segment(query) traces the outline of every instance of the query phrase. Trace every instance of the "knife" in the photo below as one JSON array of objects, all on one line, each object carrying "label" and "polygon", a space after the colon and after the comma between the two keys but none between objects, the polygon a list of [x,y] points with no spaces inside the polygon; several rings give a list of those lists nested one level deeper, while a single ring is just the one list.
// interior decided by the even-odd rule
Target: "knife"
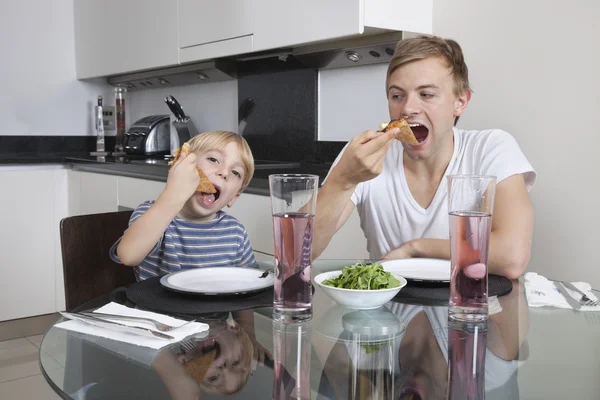
[{"label": "knife", "polygon": [[175,337],[150,329],[138,327],[134,327],[123,324],[94,317],[85,315],[65,312],[59,312],[66,318],[83,322],[92,325],[102,327],[108,329],[136,334],[156,338],[173,340]]},{"label": "knife", "polygon": [[179,118],[182,121],[184,121],[188,118],[182,108],[178,101],[171,95],[169,97],[171,102],[178,112]]},{"label": "knife", "polygon": [[175,118],[178,122],[180,120],[180,116],[178,114],[178,110],[175,108],[174,103],[171,102],[170,97],[171,96],[167,96],[165,99],[165,102],[175,117]]},{"label": "knife", "polygon": [[255,104],[254,100],[251,98],[246,98],[240,106],[238,113],[238,119],[239,123],[238,130],[239,135],[243,135],[244,130],[247,122],[247,119],[252,112],[254,108]]},{"label": "knife", "polygon": [[578,310],[581,308],[581,304],[577,301],[571,296],[563,285],[559,282],[554,282],[554,285],[564,297],[569,304],[574,310]]}]

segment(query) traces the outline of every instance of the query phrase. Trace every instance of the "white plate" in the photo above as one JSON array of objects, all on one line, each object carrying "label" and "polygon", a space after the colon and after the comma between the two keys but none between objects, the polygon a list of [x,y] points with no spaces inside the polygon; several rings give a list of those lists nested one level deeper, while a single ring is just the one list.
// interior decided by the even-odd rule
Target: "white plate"
[{"label": "white plate", "polygon": [[412,258],[408,259],[404,259],[384,261],[380,262],[385,270],[402,276],[409,280],[418,281],[445,282],[450,282],[450,275],[451,265],[449,260],[424,258]]},{"label": "white plate", "polygon": [[187,270],[166,275],[161,278],[160,283],[165,287],[174,291],[206,295],[227,295],[242,294],[266,289],[274,285],[274,275],[271,273],[264,278],[259,278],[265,270],[254,268],[228,267],[213,267],[209,268],[200,268]]}]

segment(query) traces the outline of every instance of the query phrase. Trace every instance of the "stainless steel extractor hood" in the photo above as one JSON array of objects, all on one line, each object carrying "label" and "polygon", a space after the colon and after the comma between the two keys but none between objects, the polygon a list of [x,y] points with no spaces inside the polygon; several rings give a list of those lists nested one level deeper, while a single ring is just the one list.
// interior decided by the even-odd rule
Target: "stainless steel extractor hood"
[{"label": "stainless steel extractor hood", "polygon": [[121,75],[109,76],[107,79],[107,83],[114,86],[122,86],[126,87],[130,90],[155,88],[167,86],[176,86],[203,83],[216,82],[234,79],[236,78],[236,67],[235,62],[228,60],[215,60],[199,63],[182,65],[178,66]]},{"label": "stainless steel extractor hood", "polygon": [[308,67],[319,69],[324,69],[357,66],[382,63],[388,63],[392,58],[396,44],[406,36],[403,32],[391,32],[382,34],[366,35],[349,39],[322,43],[298,47],[293,49],[292,56]]},{"label": "stainless steel extractor hood", "polygon": [[124,86],[131,90],[157,88],[157,87],[187,85],[197,83],[217,82],[236,78],[238,68],[241,63],[253,60],[273,61],[279,63],[292,59],[308,68],[323,69],[357,66],[389,62],[393,54],[396,43],[411,34],[403,32],[389,32],[376,34],[367,34],[357,37],[288,48],[281,48],[260,52],[250,53],[232,57],[197,63],[120,75],[111,76],[107,78],[107,82],[114,86]]}]

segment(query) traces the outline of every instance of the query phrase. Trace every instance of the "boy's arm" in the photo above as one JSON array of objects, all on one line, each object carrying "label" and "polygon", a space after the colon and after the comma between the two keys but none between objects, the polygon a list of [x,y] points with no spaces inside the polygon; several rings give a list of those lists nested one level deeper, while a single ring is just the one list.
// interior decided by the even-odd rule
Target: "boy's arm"
[{"label": "boy's arm", "polygon": [[117,248],[117,255],[123,264],[136,267],[152,250],[163,234],[169,224],[183,207],[187,200],[193,195],[200,179],[196,168],[196,157],[193,153],[188,156],[182,155],[178,161],[169,172],[166,186],[155,203],[144,214],[134,221],[124,234]]}]

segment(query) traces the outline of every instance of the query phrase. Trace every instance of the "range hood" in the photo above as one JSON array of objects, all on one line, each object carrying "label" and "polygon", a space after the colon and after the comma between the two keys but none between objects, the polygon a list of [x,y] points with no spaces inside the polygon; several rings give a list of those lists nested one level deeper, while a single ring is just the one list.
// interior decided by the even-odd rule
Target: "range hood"
[{"label": "range hood", "polygon": [[114,86],[124,86],[131,90],[214,82],[236,79],[238,66],[248,61],[257,60],[279,63],[294,60],[294,64],[300,64],[308,68],[325,69],[358,66],[382,63],[388,63],[392,57],[396,43],[407,36],[406,32],[389,32],[376,34],[366,34],[362,36],[289,48],[280,48],[262,52],[257,52],[211,61],[177,66],[160,69],[108,77],[107,82]]},{"label": "range hood", "polygon": [[152,70],[107,77],[107,83],[114,86],[126,87],[130,90],[155,88],[169,86],[175,86],[231,80],[236,78],[236,67],[235,62],[228,60],[221,60],[217,60]]}]

